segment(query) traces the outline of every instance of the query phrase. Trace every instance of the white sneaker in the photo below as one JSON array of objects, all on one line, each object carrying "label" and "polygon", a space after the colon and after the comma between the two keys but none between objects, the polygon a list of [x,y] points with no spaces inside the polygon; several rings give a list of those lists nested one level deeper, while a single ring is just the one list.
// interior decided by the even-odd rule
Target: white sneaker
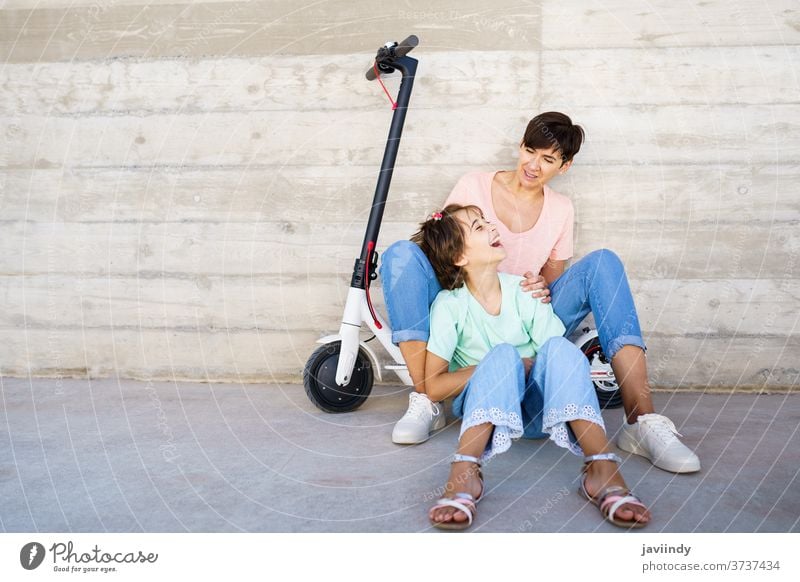
[{"label": "white sneaker", "polygon": [[432,431],[444,428],[446,421],[443,406],[439,403],[433,403],[424,393],[410,392],[409,397],[409,407],[405,414],[395,425],[392,435],[392,441],[397,444],[416,444],[424,442],[429,438]]},{"label": "white sneaker", "polygon": [[622,450],[648,458],[655,466],[667,471],[678,473],[687,473],[700,471],[700,461],[696,454],[680,442],[677,436],[681,436],[676,429],[672,421],[662,415],[652,413],[640,416],[635,424],[623,423],[622,428],[617,440],[617,446]]}]

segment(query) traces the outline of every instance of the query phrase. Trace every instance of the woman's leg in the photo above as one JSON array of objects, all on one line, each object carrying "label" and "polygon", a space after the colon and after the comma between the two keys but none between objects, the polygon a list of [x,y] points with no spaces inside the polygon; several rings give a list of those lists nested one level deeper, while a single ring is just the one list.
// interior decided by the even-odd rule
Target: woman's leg
[{"label": "woman's leg", "polygon": [[445,427],[444,406],[432,402],[426,397],[424,379],[427,343],[429,336],[429,318],[430,306],[441,288],[433,270],[427,258],[418,246],[410,241],[404,240],[392,244],[383,254],[380,271],[384,297],[392,330],[392,341],[398,345],[416,390],[409,395],[409,408],[393,429],[392,440],[398,444],[418,444],[428,439],[432,431]]},{"label": "woman's leg", "polygon": [[618,384],[621,388],[621,392],[627,423],[631,424],[636,422],[639,417],[646,414],[651,414],[655,412],[650,391],[650,385],[648,380],[645,353],[641,348],[633,345],[626,345],[621,347],[614,357],[611,362]]},{"label": "woman's leg", "polygon": [[617,445],[624,450],[644,456],[663,469],[675,472],[691,472],[699,470],[700,462],[696,455],[678,440],[674,424],[667,418],[654,412],[647,372],[644,344],[637,313],[624,267],[618,256],[610,250],[603,249],[589,254],[577,262],[551,285],[552,307],[567,329],[565,336],[573,332],[590,311],[593,313],[603,351],[609,358],[621,391],[626,417]]},{"label": "woman's leg", "polygon": [[[521,402],[524,391],[524,367],[516,348],[507,344],[501,344],[492,349],[478,365],[464,390],[453,402],[453,413],[463,418],[457,453],[477,457],[483,462],[509,449],[512,440],[523,435]],[[456,462],[451,465],[450,475],[445,488],[445,497],[452,497],[458,492],[470,493],[477,500],[482,493],[482,486],[476,464],[468,462]],[[433,521],[454,521],[461,522],[467,520],[467,515],[452,506],[432,508],[429,515]]]},{"label": "woman's leg", "polygon": [[430,332],[429,314],[432,303],[441,288],[428,259],[417,245],[410,241],[402,240],[394,243],[383,253],[380,269],[381,281],[389,319],[392,329],[392,341],[398,345],[405,359],[417,392],[424,394],[425,352]]},{"label": "woman's leg", "polygon": [[639,415],[654,412],[648,381],[644,353],[645,347],[635,306],[623,265],[618,256],[608,249],[602,249],[588,254],[573,265],[551,285],[552,307],[567,329],[565,335],[571,334],[591,311],[594,315],[600,342],[605,354],[609,358],[622,394],[628,422],[635,422]]}]

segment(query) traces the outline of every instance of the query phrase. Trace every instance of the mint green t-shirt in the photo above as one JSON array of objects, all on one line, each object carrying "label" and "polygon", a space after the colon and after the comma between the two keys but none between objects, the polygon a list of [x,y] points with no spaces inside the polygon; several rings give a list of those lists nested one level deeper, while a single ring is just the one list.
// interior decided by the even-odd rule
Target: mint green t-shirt
[{"label": "mint green t-shirt", "polygon": [[500,315],[490,315],[472,295],[466,285],[454,290],[441,290],[431,307],[430,322],[430,335],[427,347],[428,351],[450,362],[450,371],[477,364],[494,346],[505,343],[515,346],[521,357],[534,357],[542,345],[550,338],[562,336],[566,328],[555,314],[550,304],[543,304],[540,299],[532,298],[529,292],[523,292],[520,286],[523,277],[498,272],[502,293]]}]

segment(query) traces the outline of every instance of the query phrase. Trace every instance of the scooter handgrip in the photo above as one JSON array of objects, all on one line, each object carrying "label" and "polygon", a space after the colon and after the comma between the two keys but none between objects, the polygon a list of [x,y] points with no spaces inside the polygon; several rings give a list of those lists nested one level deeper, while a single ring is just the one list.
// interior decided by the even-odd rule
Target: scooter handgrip
[{"label": "scooter handgrip", "polygon": [[419,44],[419,38],[415,35],[411,35],[397,45],[394,52],[396,56],[399,57],[405,56],[408,53]]},{"label": "scooter handgrip", "polygon": [[371,66],[367,71],[366,74],[366,78],[368,81],[372,81],[376,79],[377,77],[376,72],[375,74],[375,69],[374,64],[372,68]]}]

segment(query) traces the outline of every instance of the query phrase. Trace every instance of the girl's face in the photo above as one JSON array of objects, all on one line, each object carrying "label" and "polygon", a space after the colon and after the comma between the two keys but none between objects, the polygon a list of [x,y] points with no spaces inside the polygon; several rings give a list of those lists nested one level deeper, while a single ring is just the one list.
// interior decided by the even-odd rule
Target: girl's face
[{"label": "girl's face", "polygon": [[464,250],[461,260],[455,264],[459,266],[497,264],[503,260],[507,254],[501,243],[499,234],[495,225],[487,221],[482,214],[470,209],[464,209],[455,213],[455,218],[460,222],[464,236]]},{"label": "girl's face", "polygon": [[529,148],[522,144],[519,150],[519,156],[517,170],[517,178],[524,188],[540,188],[557,175],[565,173],[571,165],[571,161],[562,163],[561,151],[556,148],[546,149],[537,149]]}]

